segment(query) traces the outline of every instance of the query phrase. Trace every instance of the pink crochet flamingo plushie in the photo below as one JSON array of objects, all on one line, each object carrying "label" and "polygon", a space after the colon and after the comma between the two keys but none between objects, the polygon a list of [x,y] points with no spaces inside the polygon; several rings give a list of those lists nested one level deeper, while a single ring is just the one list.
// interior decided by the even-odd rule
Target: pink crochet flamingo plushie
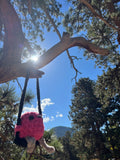
[{"label": "pink crochet flamingo plushie", "polygon": [[19,137],[21,138],[25,138],[27,142],[27,151],[28,153],[32,153],[35,147],[36,141],[38,141],[41,146],[44,147],[45,150],[49,153],[50,153],[50,154],[55,152],[55,148],[52,146],[47,145],[44,138],[43,139],[44,130],[44,126],[42,117],[37,113],[35,112],[26,112],[28,113],[24,113],[21,117],[21,125],[16,125],[15,128],[15,135],[17,131],[18,133],[19,131]]}]

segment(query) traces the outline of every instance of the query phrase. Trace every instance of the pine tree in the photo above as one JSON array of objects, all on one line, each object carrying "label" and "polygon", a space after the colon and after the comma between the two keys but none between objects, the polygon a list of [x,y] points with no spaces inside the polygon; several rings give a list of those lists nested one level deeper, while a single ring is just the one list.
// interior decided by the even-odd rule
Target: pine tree
[{"label": "pine tree", "polygon": [[70,112],[70,117],[73,123],[73,125],[76,130],[76,131],[73,137],[73,142],[75,146],[78,151],[79,158],[83,160],[87,160],[97,158],[100,160],[107,160],[106,154],[107,156],[108,154],[109,153],[104,144],[105,143],[105,139],[101,129],[105,123],[106,122],[106,118],[104,112],[102,114],[102,106],[98,99],[95,95],[94,93],[95,87],[95,82],[87,78],[82,78],[77,82],[72,91],[73,95],[72,104],[70,107],[71,111]]},{"label": "pine tree", "polygon": [[7,84],[0,87],[0,157],[6,160],[15,159],[17,160],[17,158],[20,159],[21,154],[17,154],[19,153],[21,149],[20,149],[13,144],[14,134],[14,126],[16,118],[16,114],[18,109],[18,97],[16,97],[15,92],[15,88],[10,86],[11,85]]},{"label": "pine tree", "polygon": [[119,66],[115,66],[117,67],[112,69],[110,68],[109,67],[108,71],[98,78],[97,82],[96,83],[96,93],[97,97],[99,97],[101,103],[102,103],[104,110],[106,114],[107,119],[106,124],[104,129],[106,138],[106,144],[107,148],[111,151],[111,157],[118,159],[120,158],[120,149],[119,151],[120,141],[119,142],[120,136],[119,134],[120,130],[120,93],[120,80],[119,73],[120,71]]},{"label": "pine tree", "polygon": [[64,154],[62,159],[65,160],[67,159],[72,160],[79,160],[79,158],[77,156],[77,151],[75,149],[73,144],[72,143],[72,136],[71,132],[67,131],[69,132],[66,132],[65,136],[61,137],[60,140],[63,146]]}]

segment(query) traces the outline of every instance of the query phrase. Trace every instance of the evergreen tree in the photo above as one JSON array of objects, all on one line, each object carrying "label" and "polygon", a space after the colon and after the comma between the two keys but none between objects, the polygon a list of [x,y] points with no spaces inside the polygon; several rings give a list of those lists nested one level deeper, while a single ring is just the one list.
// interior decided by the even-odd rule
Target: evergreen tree
[{"label": "evergreen tree", "polygon": [[17,148],[17,146],[13,144],[14,134],[14,126],[16,118],[16,116],[18,108],[18,99],[15,94],[15,89],[14,87],[10,87],[9,84],[7,84],[0,87],[0,157],[6,160],[19,159],[20,159],[21,155],[19,153],[21,149]]},{"label": "evergreen tree", "polygon": [[72,143],[72,137],[71,132],[67,131],[69,132],[66,132],[65,137],[64,135],[61,139],[60,137],[60,140],[63,146],[64,154],[62,159],[65,160],[69,159],[70,160],[79,160],[79,158],[77,156],[77,151],[75,149],[73,144]]},{"label": "evergreen tree", "polygon": [[114,98],[116,95],[120,95],[120,69],[119,65],[117,65],[113,68],[108,68],[107,72],[103,72],[103,75],[98,77],[98,79],[96,85],[96,94],[98,98],[99,96],[100,101],[104,107],[108,106],[110,101],[110,99]]},{"label": "evergreen tree", "polygon": [[119,134],[120,130],[120,93],[120,80],[119,73],[120,71],[119,66],[115,66],[117,67],[112,69],[110,68],[109,67],[108,71],[98,78],[96,85],[96,94],[98,98],[99,96],[100,102],[101,102],[106,113],[107,119],[106,124],[104,130],[105,131],[107,148],[111,151],[112,157],[118,159],[120,158],[120,149],[119,151],[120,141],[119,142],[120,136]]},{"label": "evergreen tree", "polygon": [[[108,120],[107,123],[105,127],[106,145],[107,147],[111,152],[111,157],[115,158],[116,159],[120,159],[120,133],[119,135],[120,131],[120,96],[118,96],[114,97],[111,101],[110,104],[106,109],[106,110],[110,110],[110,112],[109,111],[107,118],[108,116]],[[110,109],[109,108],[110,106]]]},{"label": "evergreen tree", "polygon": [[102,112],[102,106],[98,99],[95,95],[94,93],[95,89],[95,82],[87,78],[82,78],[77,82],[72,91],[73,95],[72,104],[70,107],[71,111],[70,112],[70,117],[73,123],[73,125],[76,130],[76,131],[73,137],[73,141],[75,146],[78,151],[78,155],[80,159],[85,160],[87,160],[97,158],[100,160],[107,160],[109,155],[109,153],[104,144],[105,142],[105,138],[101,130],[106,121],[106,118],[104,112]]}]

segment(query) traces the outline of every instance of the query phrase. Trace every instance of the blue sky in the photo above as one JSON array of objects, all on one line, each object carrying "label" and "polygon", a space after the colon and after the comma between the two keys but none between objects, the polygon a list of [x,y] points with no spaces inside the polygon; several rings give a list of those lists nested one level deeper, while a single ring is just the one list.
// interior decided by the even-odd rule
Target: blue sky
[{"label": "blue sky", "polygon": [[[59,56],[42,69],[41,70],[45,72],[45,75],[41,78],[40,79],[40,85],[41,99],[43,114],[45,129],[47,130],[53,127],[58,126],[64,126],[71,127],[71,122],[68,117],[69,111],[70,110],[69,106],[71,103],[72,94],[71,93],[72,87],[75,83],[75,81],[71,79],[75,76],[75,72],[72,67],[67,56],[66,51]],[[93,60],[85,60],[85,57],[83,57],[83,50],[81,50],[76,47],[69,49],[70,54],[75,55],[79,55],[82,59],[75,63],[80,72],[82,72],[83,73],[78,76],[78,79],[82,77],[88,77],[93,80],[97,80],[97,75],[101,75],[102,74],[102,70],[98,68],[95,68],[95,64]],[[52,41],[51,39],[51,35],[50,33],[46,40],[42,44],[46,50],[53,46],[57,41],[56,34],[52,34]],[[22,112],[33,111],[37,111],[37,101],[35,96],[35,98],[31,105],[24,105],[24,111]],[[28,89],[29,89],[36,95],[36,80],[34,79],[30,79],[28,85]],[[24,81],[24,78],[19,78],[20,83],[23,85]],[[18,86],[17,86],[16,90],[17,90],[20,95],[20,90]]]}]

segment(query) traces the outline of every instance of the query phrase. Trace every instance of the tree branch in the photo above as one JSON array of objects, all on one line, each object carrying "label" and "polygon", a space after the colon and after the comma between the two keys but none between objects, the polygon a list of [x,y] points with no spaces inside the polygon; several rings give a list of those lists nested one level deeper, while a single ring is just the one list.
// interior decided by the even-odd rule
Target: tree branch
[{"label": "tree branch", "polygon": [[[117,14],[117,11],[113,2],[106,2],[107,7],[109,11],[111,14],[116,12]],[[110,18],[115,22],[116,26],[118,26],[118,27],[120,31],[120,16],[115,14],[113,17],[114,18]]]},{"label": "tree branch", "polygon": [[58,29],[57,28],[57,27],[54,22],[52,18],[50,16],[45,4],[44,3],[43,9],[47,17],[54,28],[57,34],[61,41],[61,37],[62,38],[60,33]]},{"label": "tree branch", "polygon": [[[3,53],[2,61],[8,59],[9,59],[9,62],[7,63],[16,62],[20,62],[21,60],[21,53],[23,48],[24,42],[24,35],[22,31],[22,27],[20,21],[20,20],[15,10],[11,4],[8,0],[0,0],[0,10],[2,21],[3,25],[4,23],[5,33],[4,44],[3,51],[4,55]],[[16,58],[13,58],[14,57]]]},{"label": "tree branch", "polygon": [[64,33],[61,41],[55,45],[42,55],[39,58],[38,63],[36,63],[35,68],[41,68],[48,64],[49,63],[58,56],[66,50],[73,47],[78,46],[86,49],[90,52],[97,54],[103,55],[107,55],[109,54],[109,50],[107,49],[101,48],[94,44],[89,42],[89,41],[82,37],[79,37],[71,38],[67,35],[69,34]]},{"label": "tree branch", "polygon": [[18,85],[20,87],[21,93],[22,91],[22,87],[20,83],[19,82],[18,78],[16,78],[16,81]]},{"label": "tree branch", "polygon": [[[117,13],[117,10],[116,9],[114,3],[117,3],[118,1],[115,1],[114,2],[112,1],[112,2],[106,2],[107,7],[112,16],[114,14],[114,16],[110,18],[114,21],[115,24],[116,24],[116,26],[118,27],[118,36],[117,39],[120,45],[120,14],[118,14],[116,15],[116,14],[114,14],[114,13]],[[113,13],[113,14],[112,14]]]},{"label": "tree branch", "polygon": [[[89,41],[82,37],[79,37],[71,38],[67,35],[69,34],[63,34],[62,40],[51,48],[46,52],[42,55],[41,55],[36,63],[29,61],[27,63],[15,64],[17,63],[7,65],[5,64],[1,66],[0,64],[0,83],[6,82],[12,80],[12,79],[16,79],[18,77],[26,77],[27,72],[30,71],[30,78],[33,78],[40,77],[44,74],[43,72],[38,70],[39,69],[40,69],[48,64],[54,59],[66,50],[72,47],[78,46],[86,49],[90,52],[92,52],[96,54],[104,55],[108,55],[109,54],[109,50],[105,49],[99,47],[94,44],[90,43]],[[9,59],[8,60],[9,62]]]},{"label": "tree branch", "polygon": [[108,23],[103,17],[99,15],[89,3],[85,0],[78,0],[88,7],[93,14],[95,16],[102,20],[108,27],[112,28],[117,31],[119,30],[119,29]]}]

